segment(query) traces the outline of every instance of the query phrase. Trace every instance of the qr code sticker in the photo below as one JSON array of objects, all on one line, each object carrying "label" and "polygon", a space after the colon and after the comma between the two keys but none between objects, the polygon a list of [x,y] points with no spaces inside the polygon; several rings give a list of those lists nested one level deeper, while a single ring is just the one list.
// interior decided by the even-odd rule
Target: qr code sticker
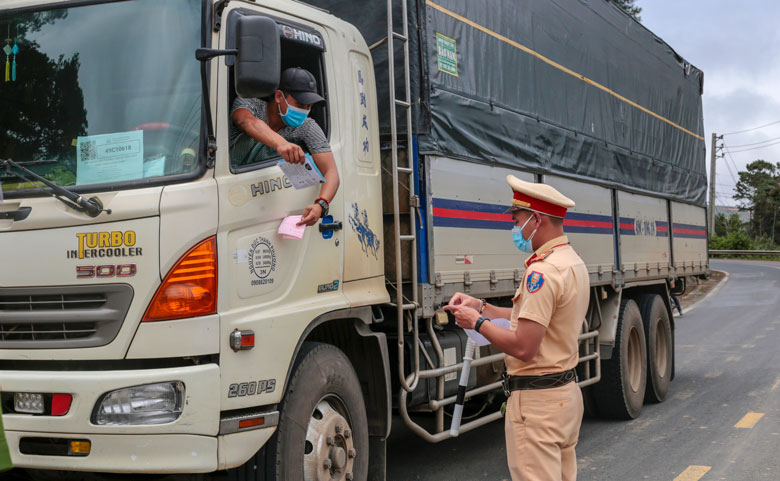
[{"label": "qr code sticker", "polygon": [[80,143],[80,149],[81,159],[86,161],[87,160],[94,160],[97,156],[96,141],[93,140],[89,141],[85,141]]}]

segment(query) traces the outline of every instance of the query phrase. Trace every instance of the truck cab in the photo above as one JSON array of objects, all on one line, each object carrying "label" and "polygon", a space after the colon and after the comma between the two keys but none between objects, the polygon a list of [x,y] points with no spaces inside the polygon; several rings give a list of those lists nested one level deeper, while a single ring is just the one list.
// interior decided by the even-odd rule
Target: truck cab
[{"label": "truck cab", "polygon": [[[344,324],[356,335],[354,324],[367,314],[353,309],[385,302],[381,201],[379,169],[379,144],[373,71],[367,47],[356,29],[319,10],[294,2],[277,2],[262,7],[253,3],[182,0],[66,3],[16,0],[4,3],[0,15],[17,47],[13,79],[0,87],[6,127],[0,137],[0,157],[15,162],[3,169],[0,227],[0,384],[6,433],[15,467],[122,472],[206,472],[242,465],[274,434],[290,368],[308,333],[326,321]],[[325,102],[310,114],[327,135],[341,176],[341,187],[330,205],[330,216],[306,230],[302,240],[284,238],[276,232],[283,217],[301,213],[318,195],[317,187],[295,190],[276,164],[281,158],[238,162],[230,156],[231,105],[238,92],[234,66],[241,55],[221,56],[205,63],[205,77],[195,56],[196,48],[236,49],[236,33],[243,18],[260,16],[269,19],[278,50],[266,53],[281,62],[276,67],[302,66],[314,74]],[[97,213],[79,210],[24,169],[80,196],[98,199],[102,207]],[[386,410],[377,424],[382,435],[388,433]],[[216,142],[209,145],[208,124],[212,124]],[[214,116],[206,118],[205,102]]]}]

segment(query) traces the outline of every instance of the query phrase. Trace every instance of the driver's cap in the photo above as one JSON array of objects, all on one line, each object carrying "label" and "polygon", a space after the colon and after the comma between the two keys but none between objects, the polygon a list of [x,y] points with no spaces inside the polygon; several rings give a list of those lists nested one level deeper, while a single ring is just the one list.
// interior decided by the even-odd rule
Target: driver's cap
[{"label": "driver's cap", "polygon": [[282,72],[280,78],[279,89],[289,93],[300,103],[305,105],[309,105],[324,101],[326,100],[317,93],[317,86],[315,77],[308,71],[302,68],[296,67],[286,69]]}]

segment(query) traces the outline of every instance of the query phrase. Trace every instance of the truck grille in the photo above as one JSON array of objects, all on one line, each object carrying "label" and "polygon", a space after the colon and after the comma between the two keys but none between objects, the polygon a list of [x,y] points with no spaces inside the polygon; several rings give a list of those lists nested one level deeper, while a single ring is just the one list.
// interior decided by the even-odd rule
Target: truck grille
[{"label": "truck grille", "polygon": [[132,286],[123,284],[118,285],[102,285],[32,288],[0,288],[0,348],[59,348],[92,347],[108,344],[115,337],[123,322],[133,296]]}]

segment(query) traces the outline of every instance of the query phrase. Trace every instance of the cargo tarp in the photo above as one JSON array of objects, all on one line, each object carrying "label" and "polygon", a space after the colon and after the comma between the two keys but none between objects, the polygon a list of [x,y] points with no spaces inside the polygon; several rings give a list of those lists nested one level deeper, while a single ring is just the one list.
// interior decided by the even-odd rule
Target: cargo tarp
[{"label": "cargo tarp", "polygon": [[[704,75],[654,34],[606,0],[409,0],[412,99],[415,104],[413,120],[421,154],[438,154],[486,164],[520,168],[534,172],[554,174],[704,206],[706,188],[705,151],[701,95]],[[316,2],[359,28],[370,45],[386,36],[386,1],[370,0],[355,9],[353,1]],[[389,132],[386,46],[372,50],[377,77],[383,134]],[[396,83],[402,85],[401,43],[396,41]],[[401,9],[396,0],[395,17]],[[403,96],[399,86],[395,95]]]}]

